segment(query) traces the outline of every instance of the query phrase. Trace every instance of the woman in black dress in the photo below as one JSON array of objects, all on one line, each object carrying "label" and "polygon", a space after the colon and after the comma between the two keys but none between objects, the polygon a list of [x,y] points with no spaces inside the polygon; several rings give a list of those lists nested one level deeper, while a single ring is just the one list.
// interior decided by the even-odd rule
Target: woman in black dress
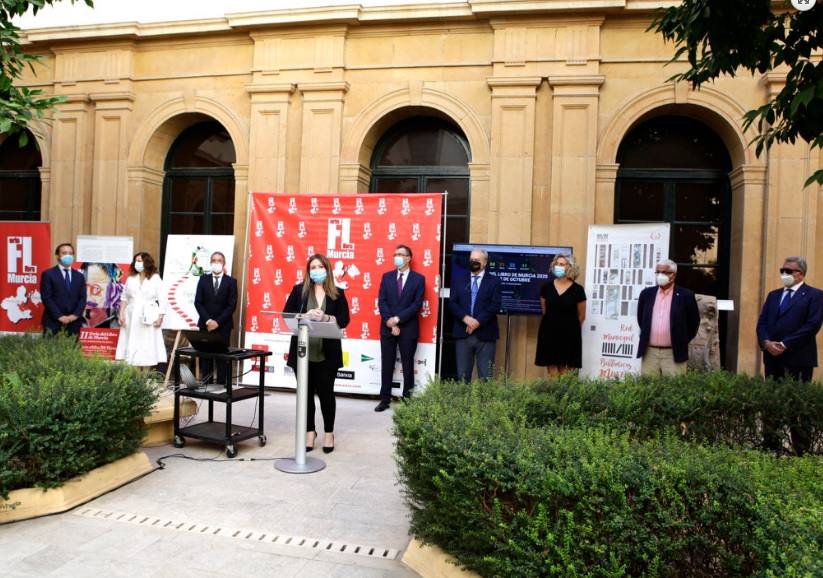
[{"label": "woman in black dress", "polygon": [[541,289],[541,308],[543,313],[538,334],[535,365],[546,367],[550,378],[578,369],[582,366],[582,334],[581,327],[585,317],[586,297],[584,288],[573,280],[577,277],[578,270],[575,262],[571,255],[559,254],[553,259],[551,271],[553,278],[545,283]]},{"label": "woman in black dress", "polygon": [[[307,414],[306,452],[313,450],[317,436],[315,424],[315,394],[319,397],[324,426],[323,452],[328,453],[334,451],[334,425],[336,413],[336,402],[334,390],[334,383],[338,369],[343,367],[341,340],[310,337],[308,349],[308,391]],[[316,254],[308,258],[304,281],[294,286],[283,309],[287,313],[303,313],[309,318],[316,321],[333,321],[342,329],[349,325],[350,317],[348,304],[344,291],[335,286],[330,263],[324,255]],[[296,373],[297,369],[297,337],[292,335],[287,363]]]}]

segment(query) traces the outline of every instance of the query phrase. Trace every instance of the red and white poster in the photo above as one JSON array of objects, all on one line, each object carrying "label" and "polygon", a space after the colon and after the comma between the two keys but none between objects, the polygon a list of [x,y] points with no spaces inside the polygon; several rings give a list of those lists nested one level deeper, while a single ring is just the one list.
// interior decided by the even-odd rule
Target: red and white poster
[{"label": "red and white poster", "polygon": [[[316,253],[325,254],[330,260],[337,286],[345,290],[351,315],[343,343],[344,367],[338,371],[335,389],[341,392],[376,394],[380,389],[380,318],[377,301],[382,274],[393,269],[393,250],[399,244],[409,245],[413,252],[412,268],[425,276],[425,292],[420,317],[420,337],[415,359],[415,384],[423,386],[435,372],[439,294],[441,279],[442,194],[299,195],[252,193],[249,227],[248,268],[246,290],[245,347],[274,351],[267,361],[266,386],[295,387],[296,381],[286,362],[290,337],[282,316],[264,312],[281,311],[293,286],[303,281],[308,257]],[[250,371],[243,378],[246,383],[257,384],[258,375]],[[393,380],[399,385],[402,381],[398,356]],[[246,372],[253,368],[247,363]]]},{"label": "red and white poster", "polygon": [[41,322],[43,310],[39,289],[40,285],[40,277],[44,271],[55,264],[52,253],[49,222],[3,222],[0,226],[0,290],[0,333],[9,332],[42,332]]}]

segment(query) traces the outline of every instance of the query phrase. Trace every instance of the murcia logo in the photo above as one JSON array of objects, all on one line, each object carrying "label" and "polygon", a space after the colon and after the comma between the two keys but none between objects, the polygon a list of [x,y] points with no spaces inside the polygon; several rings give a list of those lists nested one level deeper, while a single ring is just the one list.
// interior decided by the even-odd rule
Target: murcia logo
[{"label": "murcia logo", "polygon": [[354,213],[357,215],[360,215],[364,213],[364,209],[363,200],[359,198],[356,199],[355,209]]},{"label": "murcia logo", "polygon": [[252,282],[255,286],[261,283],[261,275],[260,270],[257,266],[253,270],[252,275],[253,279]]},{"label": "murcia logo", "polygon": [[383,215],[387,212],[386,199],[381,197],[378,201],[378,209],[377,211],[378,215]]},{"label": "murcia logo", "polygon": [[397,233],[396,224],[392,222],[392,223],[389,224],[388,231],[387,239],[389,240],[393,240],[397,238]]},{"label": "murcia logo", "polygon": [[368,290],[372,286],[370,272],[365,272],[363,275],[363,289]]},{"label": "murcia logo", "polygon": [[300,284],[303,283],[304,279],[304,272],[302,268],[296,270],[296,284]]},{"label": "murcia logo", "polygon": [[378,247],[376,253],[376,257],[375,262],[378,266],[382,265],[385,261],[384,253],[384,249],[382,247]]},{"label": "murcia logo", "polygon": [[271,296],[270,292],[264,292],[263,295],[262,309],[265,310],[269,310],[271,306]]},{"label": "murcia logo", "polygon": [[428,300],[424,300],[422,304],[421,313],[420,311],[420,316],[425,319],[431,315],[431,311],[429,302]]},{"label": "murcia logo", "polygon": [[411,213],[410,203],[408,198],[404,198],[402,199],[401,210],[401,215],[405,216]]},{"label": "murcia logo", "polygon": [[7,249],[8,253],[7,260],[8,270],[7,277],[7,283],[22,283],[33,284],[37,283],[36,273],[38,267],[32,264],[32,237],[27,237],[11,236],[7,238]]},{"label": "murcia logo", "polygon": [[283,282],[283,277],[282,270],[278,268],[275,272],[275,276],[274,285],[277,286],[281,285]]},{"label": "murcia logo", "polygon": [[274,334],[280,333],[280,322],[279,317],[275,317],[273,321],[272,333],[276,333]]},{"label": "murcia logo", "polygon": [[258,237],[262,237],[264,233],[263,222],[260,220],[256,220],[255,227],[255,236]]},{"label": "murcia logo", "polygon": [[368,339],[369,335],[369,326],[368,322],[362,322],[361,327],[361,339]]},{"label": "murcia logo", "polygon": [[359,304],[359,298],[355,296],[356,297],[352,297],[351,309],[351,313],[353,314],[357,314],[358,313],[360,309]]},{"label": "murcia logo", "polygon": [[281,238],[284,236],[285,232],[284,222],[282,221],[278,221],[276,227],[276,236],[277,238]]},{"label": "murcia logo", "polygon": [[265,261],[270,262],[274,259],[274,253],[272,245],[270,245],[270,244],[266,246],[266,250]]},{"label": "murcia logo", "polygon": [[351,242],[350,238],[351,234],[351,219],[347,218],[335,218],[328,219],[327,230],[327,257],[330,259],[354,259],[354,254],[355,244]]},{"label": "murcia logo", "polygon": [[258,319],[256,315],[253,315],[251,319],[251,323],[250,330],[252,332],[257,332],[258,328]]},{"label": "murcia logo", "polygon": [[333,205],[332,214],[336,215],[341,213],[342,209],[341,205],[340,200],[339,198],[334,198],[333,201]]},{"label": "murcia logo", "polygon": [[434,214],[434,204],[433,199],[429,198],[426,203],[425,214],[426,216],[430,216]]},{"label": "murcia logo", "polygon": [[306,229],[305,223],[301,220],[298,224],[298,238],[305,238],[307,234]]},{"label": "murcia logo", "polygon": [[313,214],[317,214],[319,211],[319,204],[317,198],[312,198],[311,201],[311,206],[310,213]]},{"label": "murcia logo", "polygon": [[436,234],[435,239],[436,237],[436,241],[440,242],[441,238],[441,223],[438,223],[437,225]]},{"label": "murcia logo", "polygon": [[306,257],[308,258],[315,254],[315,249],[314,245],[308,245],[306,249]]},{"label": "murcia logo", "polygon": [[371,224],[369,222],[365,222],[363,226],[363,239],[366,240],[370,239],[372,236]]},{"label": "murcia logo", "polygon": [[432,254],[431,249],[427,249],[424,251],[423,264],[426,267],[430,267],[433,262]]},{"label": "murcia logo", "polygon": [[296,200],[293,196],[289,200],[289,206],[288,213],[290,214],[294,214],[298,211],[297,207]]},{"label": "murcia logo", "polygon": [[379,298],[375,298],[374,303],[374,308],[373,312],[375,316],[379,316],[380,315],[379,302]]},{"label": "murcia logo", "polygon": [[275,212],[276,210],[275,200],[274,197],[269,196],[268,198],[267,196],[267,210],[266,208],[267,213],[271,214]]},{"label": "murcia logo", "polygon": [[287,250],[286,262],[293,262],[295,259],[295,253],[293,245],[288,245]]},{"label": "murcia logo", "polygon": [[412,240],[417,241],[421,238],[420,226],[418,222],[413,224],[412,233]]}]

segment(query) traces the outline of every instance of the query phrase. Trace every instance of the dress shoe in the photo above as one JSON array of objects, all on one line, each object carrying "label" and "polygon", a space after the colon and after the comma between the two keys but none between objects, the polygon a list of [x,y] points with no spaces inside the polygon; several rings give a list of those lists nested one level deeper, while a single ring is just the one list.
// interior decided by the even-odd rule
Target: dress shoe
[{"label": "dress shoe", "polygon": [[386,400],[381,400],[379,404],[375,407],[374,411],[377,412],[382,412],[390,408],[390,401]]},{"label": "dress shoe", "polygon": [[[313,432],[307,432],[306,451],[307,452],[311,452],[314,448],[314,444],[316,440],[317,436],[317,432],[315,431],[311,431]],[[311,445],[309,445],[308,436],[308,434],[314,434],[313,439],[312,437]]]},{"label": "dress shoe", "polygon": [[325,442],[322,448],[323,452],[323,453],[328,454],[334,451],[335,447],[334,446],[334,434],[331,434],[332,440],[332,445],[330,446],[325,445]]}]

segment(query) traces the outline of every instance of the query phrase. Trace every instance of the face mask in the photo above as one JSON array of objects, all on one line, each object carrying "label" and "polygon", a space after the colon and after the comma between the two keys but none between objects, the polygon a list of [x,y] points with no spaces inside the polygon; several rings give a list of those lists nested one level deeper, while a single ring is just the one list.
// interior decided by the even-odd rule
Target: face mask
[{"label": "face mask", "polygon": [[664,286],[668,284],[670,280],[668,275],[667,275],[663,273],[658,273],[655,278],[658,286]]},{"label": "face mask", "polygon": [[553,268],[553,275],[557,278],[562,278],[566,277],[566,271],[565,267],[561,266],[556,266],[554,267]]},{"label": "face mask", "polygon": [[72,255],[67,254],[60,257],[60,264],[64,266],[65,267],[69,267],[73,264],[74,260],[74,256]]},{"label": "face mask", "polygon": [[216,262],[212,263],[211,264],[211,270],[213,274],[218,275],[223,271],[223,264]]},{"label": "face mask", "polygon": [[321,270],[318,269],[310,271],[310,278],[314,283],[318,284],[322,284],[326,280],[327,276],[325,269]]},{"label": "face mask", "polygon": [[399,256],[395,256],[393,261],[396,268],[400,269],[401,268],[405,265],[405,260],[404,258]]},{"label": "face mask", "polygon": [[473,260],[469,262],[469,267],[471,271],[471,272],[476,273],[480,271],[482,266],[482,264],[478,261]]},{"label": "face mask", "polygon": [[143,272],[144,268],[144,265],[142,261],[138,262],[134,262],[134,268],[138,273]]},{"label": "face mask", "polygon": [[793,285],[795,281],[794,276],[790,274],[781,274],[780,277],[782,283],[784,287],[789,287]]}]

